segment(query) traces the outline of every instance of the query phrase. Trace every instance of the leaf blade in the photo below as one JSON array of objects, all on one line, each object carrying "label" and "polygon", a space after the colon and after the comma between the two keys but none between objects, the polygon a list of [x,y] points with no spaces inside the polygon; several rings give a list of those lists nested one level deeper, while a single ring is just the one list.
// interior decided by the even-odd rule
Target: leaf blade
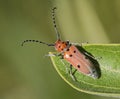
[{"label": "leaf blade", "polygon": [[[62,63],[60,58],[58,56],[52,57],[51,57],[53,64],[55,68],[59,74],[64,80],[66,82],[75,89],[77,89],[79,91],[85,92],[87,93],[100,95],[104,96],[119,97],[120,97],[120,84],[119,86],[120,80],[120,65],[120,59],[119,61],[120,55],[120,45],[118,44],[101,44],[97,45],[93,44],[85,44],[87,45],[83,45],[83,47],[86,51],[90,52],[93,56],[98,57],[102,57],[102,59],[98,60],[98,61],[100,65],[101,71],[101,75],[100,79],[94,79],[86,76],[77,71],[75,74],[75,77],[77,77],[78,82],[73,81],[66,71],[65,65],[70,65],[65,61],[63,60],[65,64]],[[49,53],[52,54],[52,52]]]}]

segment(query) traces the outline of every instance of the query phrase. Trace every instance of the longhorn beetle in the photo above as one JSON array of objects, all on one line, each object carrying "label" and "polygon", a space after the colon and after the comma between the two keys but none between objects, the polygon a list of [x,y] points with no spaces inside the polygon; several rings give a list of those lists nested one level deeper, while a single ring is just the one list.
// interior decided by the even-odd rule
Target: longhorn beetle
[{"label": "longhorn beetle", "polygon": [[88,76],[91,76],[93,78],[99,78],[99,74],[97,70],[96,71],[95,63],[94,65],[90,58],[91,58],[95,59],[94,58],[92,55],[86,54],[87,53],[80,50],[73,44],[68,41],[63,41],[60,39],[60,35],[57,29],[55,18],[55,12],[56,8],[55,6],[52,10],[52,18],[54,27],[57,37],[57,39],[55,43],[53,44],[46,43],[38,40],[26,40],[22,42],[22,46],[25,44],[23,43],[30,42],[35,42],[47,45],[48,46],[54,46],[56,51],[60,53],[59,55],[63,57],[63,59],[65,59],[69,64],[70,62],[70,72],[69,72],[73,79],[74,80],[75,80],[74,73],[76,72],[72,72],[72,67],[73,67],[80,72]]}]

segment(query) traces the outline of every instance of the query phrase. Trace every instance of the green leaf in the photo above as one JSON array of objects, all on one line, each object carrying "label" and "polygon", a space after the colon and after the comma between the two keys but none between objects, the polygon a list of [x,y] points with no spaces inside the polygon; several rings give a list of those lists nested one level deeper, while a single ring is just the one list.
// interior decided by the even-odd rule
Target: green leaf
[{"label": "green leaf", "polygon": [[[120,45],[118,44],[106,44],[102,45],[102,44],[97,45],[93,44],[87,44],[82,46],[86,51],[92,54],[95,58],[100,58],[101,56],[101,59],[97,59],[98,62],[100,66],[101,73],[101,77],[98,79],[94,79],[81,73],[78,71],[76,72],[74,76],[76,77],[77,81],[73,81],[73,80],[69,74],[69,73],[66,72],[66,67],[70,66],[69,65],[64,59],[62,59],[58,56],[51,56],[51,59],[54,66],[58,73],[63,79],[66,82],[71,86],[77,90],[79,91],[86,92],[86,93],[100,95],[105,96],[116,97],[120,97]],[[52,54],[54,53],[50,52],[48,53]]]}]

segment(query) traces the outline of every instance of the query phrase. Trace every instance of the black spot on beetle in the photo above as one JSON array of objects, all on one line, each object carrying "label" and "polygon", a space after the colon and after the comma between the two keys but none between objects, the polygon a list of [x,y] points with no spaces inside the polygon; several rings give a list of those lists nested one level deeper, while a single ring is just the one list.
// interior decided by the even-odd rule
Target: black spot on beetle
[{"label": "black spot on beetle", "polygon": [[65,51],[69,51],[69,47],[68,49]]},{"label": "black spot on beetle", "polygon": [[76,50],[74,50],[74,53],[76,53]]},{"label": "black spot on beetle", "polygon": [[74,55],[71,54],[68,56],[72,57]]},{"label": "black spot on beetle", "polygon": [[78,63],[77,67],[80,68],[80,65]]}]

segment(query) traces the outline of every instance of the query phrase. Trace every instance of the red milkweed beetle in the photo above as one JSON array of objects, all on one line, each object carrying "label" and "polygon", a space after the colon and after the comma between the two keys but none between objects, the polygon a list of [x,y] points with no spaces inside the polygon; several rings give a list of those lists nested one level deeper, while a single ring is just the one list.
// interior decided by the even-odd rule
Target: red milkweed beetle
[{"label": "red milkweed beetle", "polygon": [[94,63],[91,61],[91,57],[93,60],[94,58],[93,56],[89,54],[84,51],[79,50],[74,44],[72,44],[68,41],[63,41],[60,39],[60,35],[57,29],[55,18],[55,12],[56,8],[55,6],[52,10],[52,17],[55,30],[55,31],[57,35],[57,40],[54,44],[50,44],[37,40],[27,40],[23,41],[22,45],[22,47],[24,43],[29,42],[36,42],[44,44],[50,46],[54,46],[57,52],[59,52],[59,56],[60,54],[63,58],[64,59],[68,62],[70,63],[70,72],[69,72],[73,79],[74,81],[75,79],[74,74],[75,72],[72,73],[72,66],[77,70],[82,73],[86,75],[91,76],[93,78],[99,78],[100,76],[96,68]]}]

